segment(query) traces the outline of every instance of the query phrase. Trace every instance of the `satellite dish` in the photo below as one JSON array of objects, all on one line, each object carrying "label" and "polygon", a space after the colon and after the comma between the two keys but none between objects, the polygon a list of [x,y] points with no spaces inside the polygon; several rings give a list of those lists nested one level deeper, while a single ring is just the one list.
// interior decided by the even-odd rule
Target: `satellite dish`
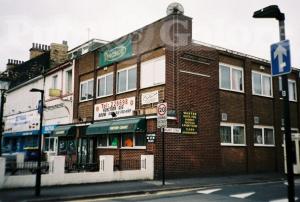
[{"label": "satellite dish", "polygon": [[176,14],[182,14],[184,13],[184,9],[182,5],[179,3],[175,2],[170,4],[169,5],[167,8],[167,15]]}]

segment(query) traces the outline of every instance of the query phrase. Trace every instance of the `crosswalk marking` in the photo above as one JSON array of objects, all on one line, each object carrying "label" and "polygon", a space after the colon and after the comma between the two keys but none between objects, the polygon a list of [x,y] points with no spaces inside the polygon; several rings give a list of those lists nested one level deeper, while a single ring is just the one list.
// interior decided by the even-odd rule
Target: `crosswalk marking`
[{"label": "crosswalk marking", "polygon": [[254,192],[246,192],[248,193],[243,193],[231,195],[229,196],[231,197],[243,199],[248,197],[256,193]]},{"label": "crosswalk marking", "polygon": [[209,189],[205,190],[197,191],[197,193],[202,194],[210,194],[214,192],[220,191],[222,189],[218,188],[216,189]]}]

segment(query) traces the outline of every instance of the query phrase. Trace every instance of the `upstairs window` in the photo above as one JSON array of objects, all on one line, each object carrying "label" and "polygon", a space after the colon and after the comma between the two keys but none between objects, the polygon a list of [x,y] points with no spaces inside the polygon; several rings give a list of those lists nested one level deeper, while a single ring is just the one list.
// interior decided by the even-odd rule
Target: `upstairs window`
[{"label": "upstairs window", "polygon": [[101,97],[108,96],[113,94],[113,73],[111,73],[99,77],[97,81],[97,97]]},{"label": "upstairs window", "polygon": [[128,91],[135,90],[136,88],[136,83],[137,75],[136,66],[134,66],[132,67],[118,71],[117,74],[117,93],[120,93]]},{"label": "upstairs window", "polygon": [[80,83],[80,101],[84,101],[89,100],[93,98],[93,79],[85,81],[84,81]]},{"label": "upstairs window", "polygon": [[[289,101],[297,101],[297,92],[296,81],[294,80],[289,79],[288,81],[289,97]],[[282,80],[280,76],[279,79],[279,91],[282,91]]]},{"label": "upstairs window", "polygon": [[163,56],[144,62],[141,63],[141,88],[145,88],[157,85],[160,85],[165,83],[165,65],[166,67],[165,60],[165,56]]},{"label": "upstairs window", "polygon": [[72,93],[72,86],[73,88],[72,83],[72,69],[68,70],[65,72],[65,93]]},{"label": "upstairs window", "polygon": [[252,71],[252,91],[253,95],[259,95],[268,97],[272,97],[273,95],[272,84],[272,80],[271,75],[261,73]]},{"label": "upstairs window", "polygon": [[220,64],[219,69],[219,77],[220,89],[229,90],[240,92],[242,92],[244,91],[243,73],[243,69],[239,67],[231,66],[233,65],[224,64]]}]

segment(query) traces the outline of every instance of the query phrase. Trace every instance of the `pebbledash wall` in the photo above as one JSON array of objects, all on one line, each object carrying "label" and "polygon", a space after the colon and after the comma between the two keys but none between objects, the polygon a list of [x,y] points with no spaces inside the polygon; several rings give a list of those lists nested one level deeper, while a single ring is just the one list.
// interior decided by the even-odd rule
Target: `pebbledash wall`
[{"label": "pebbledash wall", "polygon": [[[270,75],[270,65],[268,61],[233,51],[205,44],[192,41],[192,19],[183,15],[170,15],[112,42],[104,46],[104,48],[116,46],[126,39],[131,39],[132,47],[132,55],[122,60],[117,61],[107,66],[99,67],[99,53],[105,49],[98,49],[76,59],[74,79],[74,104],[73,117],[75,122],[85,121],[94,124],[103,121],[94,119],[95,111],[95,105],[124,98],[135,97],[135,109],[130,116],[121,118],[126,119],[133,117],[146,117],[146,133],[156,133],[155,143],[147,143],[145,148],[94,148],[93,159],[97,161],[99,155],[114,155],[115,159],[140,159],[141,155],[154,154],[154,170],[156,179],[161,176],[162,155],[162,142],[160,130],[156,129],[156,103],[164,101],[168,103],[168,110],[173,112],[168,119],[168,127],[180,128],[180,113],[185,112],[195,112],[199,115],[198,124],[198,133],[194,135],[189,135],[166,133],[165,138],[166,159],[166,177],[199,176],[206,174],[237,173],[272,171],[283,172],[283,153],[282,140],[283,134],[281,127],[282,102],[279,96],[279,83],[278,78],[271,79],[272,89],[272,96],[253,95],[252,76],[253,72]],[[141,87],[141,66],[146,62],[159,57],[165,57],[165,72],[156,72],[156,75],[165,74],[163,83],[145,88]],[[236,68],[242,72],[242,91],[237,91],[220,88],[220,67],[223,63],[226,66]],[[130,91],[118,94],[116,90],[117,77],[117,71],[136,65],[136,88]],[[235,144],[234,135],[231,136],[232,144],[221,142],[220,131],[221,125],[227,125],[231,127],[235,125],[244,127],[245,141],[241,144]],[[300,129],[299,81],[299,70],[294,70],[289,77],[296,82],[297,100],[290,102],[292,127],[295,131]],[[254,144],[254,127],[268,127],[273,129],[275,138],[274,145]],[[108,73],[113,73],[113,94],[103,97],[97,97],[97,78]],[[93,79],[93,98],[84,101],[80,101],[80,83]],[[141,98],[144,93],[158,91],[158,101],[143,106]],[[90,138],[97,144],[97,135]]]}]

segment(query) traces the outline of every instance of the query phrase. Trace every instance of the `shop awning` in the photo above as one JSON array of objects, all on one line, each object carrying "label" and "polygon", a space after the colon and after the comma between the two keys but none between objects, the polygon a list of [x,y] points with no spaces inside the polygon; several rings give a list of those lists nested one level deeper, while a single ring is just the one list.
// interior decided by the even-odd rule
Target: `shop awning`
[{"label": "shop awning", "polygon": [[134,132],[145,132],[146,130],[146,119],[144,118],[129,118],[127,119],[122,119],[106,121],[95,123],[89,126],[86,133],[88,135],[92,135],[111,134],[129,133]]},{"label": "shop awning", "polygon": [[74,125],[67,125],[63,126],[57,126],[53,131],[53,136],[74,136],[76,133],[76,126]]},{"label": "shop awning", "polygon": [[100,121],[102,122],[97,122],[88,126],[86,130],[86,135],[96,135],[107,134],[109,126],[111,125],[111,121]]}]

